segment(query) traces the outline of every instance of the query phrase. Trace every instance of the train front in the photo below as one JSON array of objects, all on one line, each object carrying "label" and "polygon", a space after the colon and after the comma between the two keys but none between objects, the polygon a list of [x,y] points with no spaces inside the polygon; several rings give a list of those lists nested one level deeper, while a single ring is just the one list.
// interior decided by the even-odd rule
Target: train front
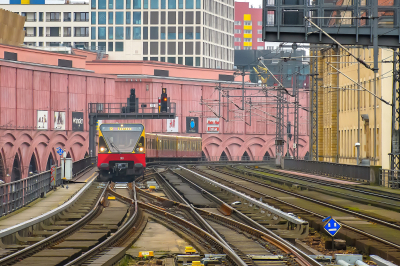
[{"label": "train front", "polygon": [[110,181],[117,182],[131,182],[143,174],[146,166],[145,149],[145,132],[143,124],[102,124],[99,129],[98,158],[97,166],[100,172],[98,180],[104,182]]}]

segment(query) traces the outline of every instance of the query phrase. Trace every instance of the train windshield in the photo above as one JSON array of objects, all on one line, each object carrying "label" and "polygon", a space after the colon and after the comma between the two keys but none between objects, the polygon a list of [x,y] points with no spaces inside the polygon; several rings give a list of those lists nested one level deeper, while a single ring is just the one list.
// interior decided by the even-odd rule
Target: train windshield
[{"label": "train windshield", "polygon": [[132,152],[136,145],[140,137],[143,130],[143,126],[139,125],[122,127],[105,126],[101,125],[101,130],[105,140],[106,141],[111,152]]}]

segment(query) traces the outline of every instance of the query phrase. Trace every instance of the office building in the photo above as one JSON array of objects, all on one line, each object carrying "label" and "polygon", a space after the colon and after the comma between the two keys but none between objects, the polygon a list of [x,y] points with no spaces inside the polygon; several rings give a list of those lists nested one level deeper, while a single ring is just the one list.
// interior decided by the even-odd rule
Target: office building
[{"label": "office building", "polygon": [[262,39],[262,8],[253,8],[253,6],[249,6],[249,2],[235,2],[235,11],[234,46],[235,50],[265,50],[265,44]]}]

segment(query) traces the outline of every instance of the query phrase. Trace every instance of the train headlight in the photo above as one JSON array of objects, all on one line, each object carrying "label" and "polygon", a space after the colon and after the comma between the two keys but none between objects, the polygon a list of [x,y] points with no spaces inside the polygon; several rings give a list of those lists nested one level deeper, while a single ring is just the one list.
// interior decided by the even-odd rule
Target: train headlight
[{"label": "train headlight", "polygon": [[101,152],[105,152],[107,149],[103,147],[101,147],[100,150]]},{"label": "train headlight", "polygon": [[141,152],[143,152],[143,147],[140,147],[139,150]]}]

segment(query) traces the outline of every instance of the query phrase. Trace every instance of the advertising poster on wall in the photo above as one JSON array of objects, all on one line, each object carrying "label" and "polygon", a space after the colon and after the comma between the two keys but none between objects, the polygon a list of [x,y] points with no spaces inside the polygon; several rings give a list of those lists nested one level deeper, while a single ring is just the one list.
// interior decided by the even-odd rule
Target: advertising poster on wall
[{"label": "advertising poster on wall", "polygon": [[198,133],[198,117],[186,117],[186,132],[189,133]]},{"label": "advertising poster on wall", "polygon": [[54,114],[54,129],[57,130],[65,130],[66,126],[65,125],[65,112],[61,112],[55,111]]},{"label": "advertising poster on wall", "polygon": [[220,123],[219,118],[207,118],[206,132],[209,133],[220,133]]},{"label": "advertising poster on wall", "polygon": [[38,109],[37,114],[37,129],[43,130],[47,130],[48,128],[48,111],[39,111]]},{"label": "advertising poster on wall", "polygon": [[83,116],[83,112],[72,112],[72,130],[75,131],[83,131],[84,129],[84,124],[83,126],[84,121]]},{"label": "advertising poster on wall", "polygon": [[178,122],[179,120],[177,116],[175,119],[167,119],[167,132],[178,132]]}]

